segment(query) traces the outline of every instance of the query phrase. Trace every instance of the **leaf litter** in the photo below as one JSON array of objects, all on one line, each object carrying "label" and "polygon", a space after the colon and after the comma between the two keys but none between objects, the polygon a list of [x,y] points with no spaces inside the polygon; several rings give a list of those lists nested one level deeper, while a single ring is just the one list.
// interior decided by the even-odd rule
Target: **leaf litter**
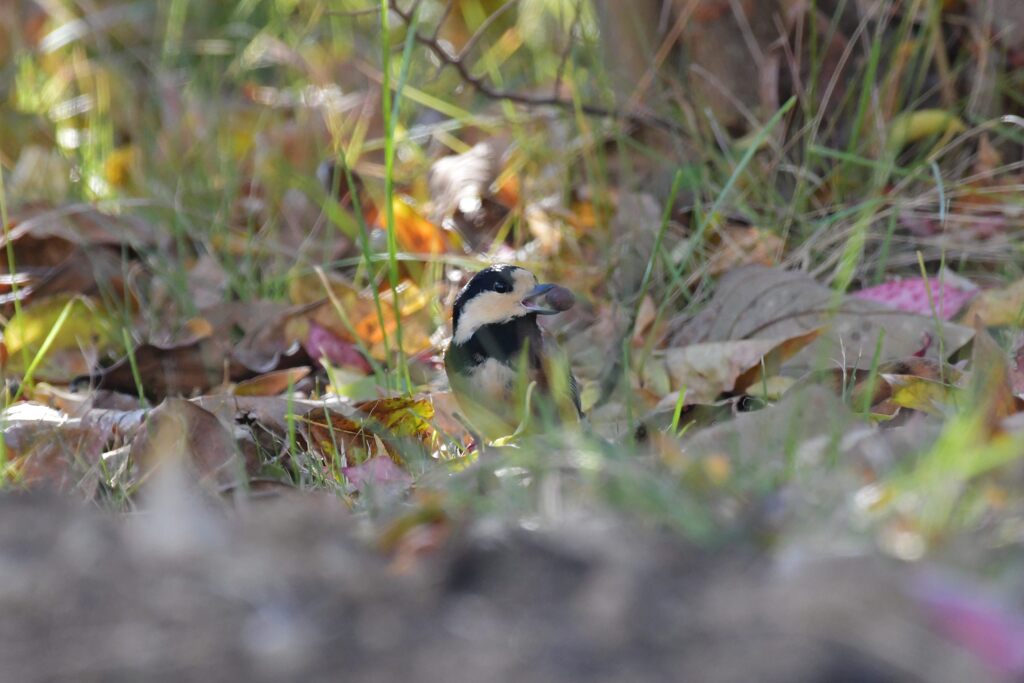
[{"label": "leaf litter", "polygon": [[[224,76],[236,86],[205,97],[168,66],[185,55],[172,30],[158,36],[165,48],[149,86],[89,48],[78,57],[96,68],[74,85],[49,61],[27,53],[18,66],[21,115],[37,118],[50,138],[0,141],[0,162],[7,168],[0,353],[6,392],[2,416],[4,483],[157,518],[168,489],[192,507],[171,508],[185,532],[207,541],[175,545],[174,532],[155,524],[147,532],[267,589],[243,563],[274,568],[288,582],[311,579],[328,602],[338,595],[305,573],[343,554],[362,567],[347,599],[427,589],[414,578],[436,571],[438,600],[480,627],[453,639],[493,639],[508,650],[502,614],[549,588],[551,605],[572,598],[592,657],[610,640],[600,624],[655,603],[638,576],[657,575],[654,596],[694,615],[708,633],[733,633],[751,609],[802,634],[831,623],[836,643],[856,641],[835,615],[855,614],[856,604],[807,606],[806,621],[781,607],[792,587],[772,573],[754,586],[707,549],[766,555],[813,577],[813,561],[854,555],[956,567],[985,578],[988,560],[1019,555],[1023,352],[1018,149],[1003,127],[976,132],[940,95],[905,101],[898,95],[920,49],[936,62],[929,78],[943,76],[942,55],[960,43],[1009,61],[1021,58],[1014,32],[962,31],[963,22],[985,20],[945,2],[934,16],[890,14],[832,20],[821,7],[788,7],[784,19],[750,3],[696,2],[663,15],[698,67],[651,98],[697,97],[676,140],[645,129],[661,115],[574,119],[474,101],[443,67],[430,79],[417,72],[392,111],[401,125],[389,134],[374,95],[389,86],[359,57],[360,65],[267,29]],[[441,360],[457,288],[490,260],[513,260],[572,290],[580,303],[543,323],[569,352],[588,414],[583,428],[486,443],[464,421],[447,388]],[[927,640],[937,654],[929,680],[983,680],[973,666],[1011,678],[1024,670],[1011,651],[1019,643],[1019,614],[967,599],[963,583],[927,583],[887,564],[879,590],[823,578],[825,595],[840,585],[906,607],[894,624],[921,623],[921,606],[958,650]],[[314,657],[288,660],[285,650],[330,631],[286,598],[234,624],[255,662],[278,642],[274,663],[293,673]],[[898,15],[912,35],[879,47],[886,72],[862,117],[847,117],[858,79],[846,78],[862,20],[886,32]],[[486,58],[517,69],[519,57],[545,39],[492,8],[493,45],[474,45],[466,3],[438,26]],[[567,51],[554,79],[556,107],[595,99]],[[346,524],[339,537],[362,536],[342,553],[325,535],[287,553],[263,550],[250,536],[296,545],[299,530]],[[298,517],[283,531],[221,517],[279,499]],[[761,138],[791,79],[819,82],[782,127]],[[159,100],[112,105],[74,89],[122,83]],[[648,67],[623,62],[607,89],[651,93]],[[797,60],[791,40],[829,33],[819,73]],[[47,9],[24,39],[63,55],[59,27]],[[516,630],[516,649],[541,653],[563,641]],[[126,13],[104,29],[121,40],[138,27],[139,41],[155,37]],[[731,581],[695,578],[668,558],[690,557]],[[124,540],[99,540],[116,579]],[[599,529],[600,544],[557,537],[557,529]],[[573,37],[600,40],[593,16],[576,19]],[[416,597],[388,607],[424,625]],[[187,41],[207,59],[231,41]],[[364,614],[347,643],[375,640]],[[866,631],[891,615],[873,606],[863,618]],[[780,666],[782,680],[804,680],[786,661],[758,658]],[[237,561],[209,549],[221,541],[244,551]],[[210,605],[232,602],[244,588],[216,591]],[[819,105],[833,123],[800,119]],[[662,642],[637,632],[638,653]],[[26,499],[0,497],[13,516]],[[722,597],[740,585],[746,607]],[[678,167],[679,193],[661,187]]]}]

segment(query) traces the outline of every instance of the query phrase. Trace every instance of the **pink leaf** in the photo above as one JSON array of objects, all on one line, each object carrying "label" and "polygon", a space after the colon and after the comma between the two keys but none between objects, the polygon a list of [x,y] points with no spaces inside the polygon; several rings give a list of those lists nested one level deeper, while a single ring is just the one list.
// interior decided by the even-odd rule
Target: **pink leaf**
[{"label": "pink leaf", "polygon": [[330,330],[311,320],[309,324],[309,334],[302,344],[310,357],[317,360],[326,359],[336,365],[349,367],[358,369],[368,374],[373,371],[370,364],[354,344],[338,337]]},{"label": "pink leaf", "polygon": [[[852,293],[853,297],[879,302],[899,310],[926,316],[932,316],[932,308],[924,278],[906,278],[892,281]],[[973,298],[978,290],[946,282],[942,282],[937,278],[930,278],[928,282],[934,300],[936,312],[941,319],[948,320],[957,314],[969,300]]]},{"label": "pink leaf", "polygon": [[359,465],[342,468],[342,472],[348,481],[358,490],[362,490],[368,485],[372,487],[401,488],[407,488],[413,481],[412,477],[387,456],[380,455],[370,458]]}]

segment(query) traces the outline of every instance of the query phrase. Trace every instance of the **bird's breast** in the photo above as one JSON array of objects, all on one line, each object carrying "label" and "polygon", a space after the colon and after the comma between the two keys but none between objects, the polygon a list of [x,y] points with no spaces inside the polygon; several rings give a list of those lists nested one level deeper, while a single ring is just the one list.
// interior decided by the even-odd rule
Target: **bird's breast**
[{"label": "bird's breast", "polygon": [[493,358],[489,358],[472,367],[468,373],[474,399],[499,402],[506,402],[512,400],[517,373],[512,367],[503,362]]}]

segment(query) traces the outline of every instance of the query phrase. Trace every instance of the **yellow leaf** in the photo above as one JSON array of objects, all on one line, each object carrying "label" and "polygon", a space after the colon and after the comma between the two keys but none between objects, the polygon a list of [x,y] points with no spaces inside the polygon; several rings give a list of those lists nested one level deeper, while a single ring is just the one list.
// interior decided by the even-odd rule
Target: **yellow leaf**
[{"label": "yellow leaf", "polygon": [[324,408],[314,409],[303,418],[312,446],[323,454],[327,460],[335,460],[343,466],[353,466],[379,454],[379,445],[383,445],[389,456],[399,465],[405,464],[398,441],[411,439],[426,442],[432,438],[434,433],[429,421],[434,415],[433,407],[428,398],[396,397],[361,402],[355,405],[356,413],[346,415]]},{"label": "yellow leaf", "polygon": [[104,165],[104,177],[109,184],[114,187],[125,187],[131,179],[132,173],[138,162],[138,148],[132,144],[113,149],[106,159]]},{"label": "yellow leaf", "polygon": [[367,420],[374,420],[382,425],[390,435],[397,437],[406,437],[427,438],[432,432],[432,427],[429,421],[434,415],[433,405],[428,398],[418,399],[408,397],[397,397],[360,402],[354,407],[365,416]]},{"label": "yellow leaf", "polygon": [[49,348],[49,353],[82,348],[101,351],[107,349],[117,338],[115,317],[102,308],[98,302],[88,297],[62,294],[34,302],[13,316],[3,332],[3,341],[9,355],[8,368],[14,372],[20,372],[26,369],[22,361],[27,354],[30,360],[40,349],[44,341],[54,328],[64,309],[70,305],[70,310]]},{"label": "yellow leaf", "polygon": [[910,375],[896,375],[882,374],[882,378],[890,385],[893,393],[889,400],[899,406],[938,416],[944,416],[954,404],[956,396],[961,390],[946,383]]},{"label": "yellow leaf", "polygon": [[769,400],[777,400],[797,382],[794,378],[781,375],[774,375],[762,381],[756,382],[747,388],[748,395],[763,398]]},{"label": "yellow leaf", "polygon": [[890,122],[888,145],[891,152],[896,152],[907,145],[936,135],[951,136],[966,131],[966,125],[956,114],[940,109],[925,109],[900,113]]}]

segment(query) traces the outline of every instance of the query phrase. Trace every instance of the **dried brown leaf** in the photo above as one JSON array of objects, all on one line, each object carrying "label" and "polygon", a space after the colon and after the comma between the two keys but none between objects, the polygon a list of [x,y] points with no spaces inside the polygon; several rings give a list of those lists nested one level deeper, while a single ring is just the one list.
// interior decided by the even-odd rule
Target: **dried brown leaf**
[{"label": "dried brown leaf", "polygon": [[[703,342],[749,339],[781,339],[794,337],[822,327],[822,337],[794,356],[790,366],[806,370],[838,363],[848,367],[869,367],[873,361],[880,333],[885,332],[879,352],[879,362],[911,356],[921,350],[923,340],[940,331],[944,340],[942,347],[946,355],[951,354],[968,342],[974,333],[969,328],[895,310],[875,302],[846,297],[836,299],[834,291],[819,284],[807,274],[754,266],[750,266],[729,272],[722,278],[712,298],[701,312],[689,320],[675,322],[669,345],[680,346]],[[937,358],[939,345],[931,343],[926,350],[928,357]]]},{"label": "dried brown leaf", "polygon": [[130,458],[141,470],[140,483],[144,483],[159,467],[173,463],[183,462],[201,484],[217,490],[237,485],[245,473],[245,466],[238,452],[233,434],[214,414],[189,401],[177,398],[168,398],[150,412],[143,429],[131,444]]}]

